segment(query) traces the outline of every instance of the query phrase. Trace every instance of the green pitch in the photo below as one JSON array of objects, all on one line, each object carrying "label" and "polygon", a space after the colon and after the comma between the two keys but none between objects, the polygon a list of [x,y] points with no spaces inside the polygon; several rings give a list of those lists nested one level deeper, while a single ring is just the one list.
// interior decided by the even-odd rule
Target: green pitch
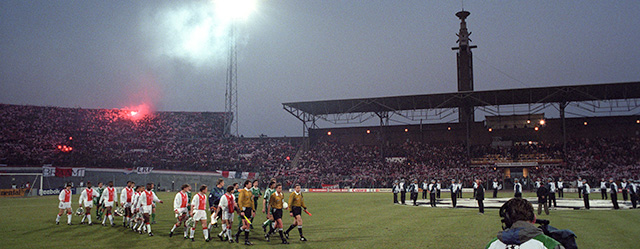
[{"label": "green pitch", "polygon": [[[392,205],[392,194],[365,193],[351,194],[346,193],[324,194],[305,193],[305,202],[313,216],[303,215],[305,236],[309,241],[300,243],[297,228],[290,232],[290,245],[281,245],[279,238],[273,237],[270,243],[264,242],[262,229],[258,226],[266,217],[260,212],[255,219],[255,228],[250,235],[255,248],[465,248],[482,248],[501,228],[497,209],[487,209],[485,215],[479,215],[476,209],[457,209],[420,207]],[[60,225],[54,225],[57,212],[57,196],[22,198],[0,198],[0,233],[4,235],[0,239],[1,248],[103,248],[199,248],[206,247],[245,248],[245,246],[220,242],[214,234],[211,242],[205,243],[200,229],[196,229],[195,242],[182,239],[182,229],[177,229],[174,237],[169,238],[168,234],[174,220],[172,210],[173,193],[157,193],[165,204],[158,204],[157,224],[151,226],[155,236],[140,235],[122,227],[122,217],[114,217],[118,227],[103,227],[94,219],[94,226],[78,225],[81,217],[73,215],[73,226],[66,226],[66,216],[62,217]],[[551,221],[551,225],[561,229],[572,229],[578,236],[577,241],[580,248],[638,248],[637,238],[640,233],[640,209],[632,210],[575,210],[568,211],[552,210],[550,215],[540,217]],[[78,195],[73,195],[73,210],[77,208]],[[284,220],[285,229],[292,223],[288,215]],[[567,193],[566,197],[577,197]],[[464,198],[471,197],[466,192]],[[214,232],[220,232],[218,227]]]}]

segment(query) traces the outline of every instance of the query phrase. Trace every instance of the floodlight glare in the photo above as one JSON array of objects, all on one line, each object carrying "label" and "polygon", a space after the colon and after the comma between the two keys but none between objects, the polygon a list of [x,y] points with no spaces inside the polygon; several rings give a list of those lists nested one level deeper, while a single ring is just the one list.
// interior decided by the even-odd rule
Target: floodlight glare
[{"label": "floodlight glare", "polygon": [[228,20],[232,20],[245,19],[255,10],[256,6],[256,0],[214,0],[216,10],[216,14],[221,18]]}]

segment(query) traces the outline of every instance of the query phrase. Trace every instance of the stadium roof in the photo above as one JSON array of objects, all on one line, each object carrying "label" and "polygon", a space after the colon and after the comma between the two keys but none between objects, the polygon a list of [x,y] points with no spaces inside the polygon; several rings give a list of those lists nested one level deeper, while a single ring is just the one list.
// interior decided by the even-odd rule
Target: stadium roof
[{"label": "stadium roof", "polygon": [[299,114],[315,116],[334,114],[359,113],[371,113],[448,108],[459,108],[463,102],[475,106],[491,106],[525,104],[557,103],[568,102],[597,101],[625,99],[640,99],[640,82],[624,82],[603,84],[562,86],[531,88],[461,92],[415,95],[333,100],[313,101],[283,103],[283,108],[299,118]]}]

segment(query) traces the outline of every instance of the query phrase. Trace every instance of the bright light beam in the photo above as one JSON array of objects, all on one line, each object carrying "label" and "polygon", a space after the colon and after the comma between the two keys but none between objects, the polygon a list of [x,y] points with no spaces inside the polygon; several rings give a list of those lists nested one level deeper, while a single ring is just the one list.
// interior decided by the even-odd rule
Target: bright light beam
[{"label": "bright light beam", "polygon": [[255,10],[256,6],[256,0],[214,0],[216,15],[220,18],[227,20],[241,20],[245,19]]}]

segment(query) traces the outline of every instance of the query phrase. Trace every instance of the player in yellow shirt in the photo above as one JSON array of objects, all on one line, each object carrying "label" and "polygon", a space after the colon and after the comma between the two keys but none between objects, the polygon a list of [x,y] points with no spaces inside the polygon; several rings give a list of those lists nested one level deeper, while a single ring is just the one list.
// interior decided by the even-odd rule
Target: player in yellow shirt
[{"label": "player in yellow shirt", "polygon": [[[278,183],[275,188],[275,192],[271,195],[269,199],[269,203],[270,213],[271,213],[275,223],[275,227],[278,231],[281,239],[282,239],[282,244],[290,244],[285,238],[283,234],[282,210],[285,197],[282,191],[282,184]],[[269,242],[269,236],[265,234],[265,239]]]},{"label": "player in yellow shirt", "polygon": [[294,192],[290,194],[288,203],[290,214],[290,216],[294,218],[293,224],[290,226],[284,234],[287,239],[289,238],[289,233],[293,228],[297,226],[300,236],[300,241],[308,241],[303,235],[302,230],[302,221],[301,214],[303,208],[306,212],[307,207],[304,203],[303,196],[301,190],[301,186],[296,183]]},{"label": "player in yellow shirt", "polygon": [[238,243],[238,238],[241,232],[244,231],[245,237],[245,245],[253,245],[249,240],[250,224],[249,220],[256,214],[253,209],[254,205],[253,195],[250,189],[252,185],[250,180],[244,181],[244,188],[239,191],[238,199],[237,203],[240,210],[240,218],[243,224],[236,234],[235,239],[236,237],[236,243]]}]

